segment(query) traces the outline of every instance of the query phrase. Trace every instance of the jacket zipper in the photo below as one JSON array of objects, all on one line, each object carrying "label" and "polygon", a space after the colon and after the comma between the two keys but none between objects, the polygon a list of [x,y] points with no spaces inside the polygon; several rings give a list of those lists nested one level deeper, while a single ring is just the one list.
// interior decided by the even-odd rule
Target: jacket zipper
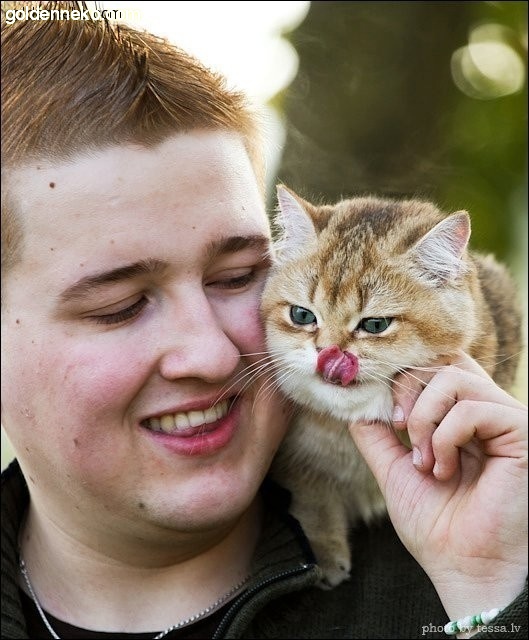
[{"label": "jacket zipper", "polygon": [[252,598],[254,594],[273,583],[280,581],[286,578],[295,576],[307,572],[317,565],[313,564],[302,564],[297,568],[282,572],[264,580],[245,592],[235,601],[233,605],[228,611],[220,623],[212,638],[214,640],[222,638],[224,633],[229,625],[233,620],[244,604]]}]

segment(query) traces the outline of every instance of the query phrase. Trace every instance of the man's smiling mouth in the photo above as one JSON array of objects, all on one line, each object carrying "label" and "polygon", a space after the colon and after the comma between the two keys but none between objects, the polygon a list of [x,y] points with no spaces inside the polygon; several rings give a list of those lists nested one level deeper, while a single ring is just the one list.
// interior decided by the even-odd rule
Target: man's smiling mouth
[{"label": "man's smiling mouth", "polygon": [[236,398],[235,397],[218,402],[208,409],[202,410],[195,410],[170,414],[165,414],[158,417],[149,418],[143,421],[142,425],[152,431],[170,434],[174,434],[178,433],[179,436],[192,436],[198,433],[206,433],[213,430],[218,426],[217,422],[226,416],[229,412],[232,405]]}]

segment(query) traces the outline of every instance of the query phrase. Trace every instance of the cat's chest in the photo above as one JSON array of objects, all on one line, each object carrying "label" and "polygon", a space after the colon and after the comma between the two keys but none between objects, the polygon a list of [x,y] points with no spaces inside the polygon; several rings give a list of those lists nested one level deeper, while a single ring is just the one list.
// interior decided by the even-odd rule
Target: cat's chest
[{"label": "cat's chest", "polygon": [[360,468],[364,469],[365,464],[351,438],[346,423],[332,418],[317,419],[309,413],[302,412],[293,422],[287,440],[290,453],[299,458],[310,462],[311,466],[320,470],[327,475],[331,475],[339,482],[350,482],[352,477]]}]

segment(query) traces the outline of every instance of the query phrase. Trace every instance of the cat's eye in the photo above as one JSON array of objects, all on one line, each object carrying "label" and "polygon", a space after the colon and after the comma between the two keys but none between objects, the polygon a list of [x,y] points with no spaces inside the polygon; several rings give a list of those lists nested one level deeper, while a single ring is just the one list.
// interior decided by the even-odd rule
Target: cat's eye
[{"label": "cat's eye", "polygon": [[394,318],[388,317],[381,317],[379,318],[365,318],[359,323],[358,328],[362,329],[369,333],[376,334],[380,333],[387,329],[390,325],[393,319]]},{"label": "cat's eye", "polygon": [[292,321],[296,324],[300,325],[304,325],[311,324],[316,322],[316,318],[314,314],[309,310],[299,306],[292,306],[290,310],[290,316]]}]

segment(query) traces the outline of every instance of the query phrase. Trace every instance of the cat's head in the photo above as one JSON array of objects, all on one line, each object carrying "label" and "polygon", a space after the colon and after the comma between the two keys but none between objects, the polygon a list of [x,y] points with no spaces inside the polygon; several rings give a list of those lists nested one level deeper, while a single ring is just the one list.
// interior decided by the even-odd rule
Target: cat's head
[{"label": "cat's head", "polygon": [[472,289],[475,285],[474,268],[466,253],[470,232],[470,221],[467,212],[458,212],[446,217],[432,204],[415,200],[397,201],[368,198],[345,200],[331,206],[314,206],[283,187],[278,187],[278,222],[282,233],[274,248],[274,264],[263,297],[262,310],[269,350],[277,367],[277,379],[286,395],[317,412],[330,414],[343,420],[370,419],[389,419],[392,407],[390,383],[396,373],[405,368],[428,365],[443,355],[448,355],[469,343],[474,334],[475,314]]}]

